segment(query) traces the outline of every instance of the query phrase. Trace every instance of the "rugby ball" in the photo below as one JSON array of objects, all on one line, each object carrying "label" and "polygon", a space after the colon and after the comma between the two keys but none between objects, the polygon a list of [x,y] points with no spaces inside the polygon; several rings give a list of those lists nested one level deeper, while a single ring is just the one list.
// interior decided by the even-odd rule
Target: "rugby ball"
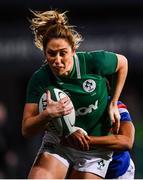
[{"label": "rugby ball", "polygon": [[[66,136],[72,133],[73,132],[73,128],[75,124],[75,109],[73,108],[72,112],[70,114],[54,119],[53,120],[51,126],[48,126],[52,128],[49,130],[53,130],[56,131],[56,135],[57,133],[60,137],[61,136],[65,135]],[[69,97],[65,92],[57,88],[53,87],[49,87],[48,90],[50,91],[51,95],[51,99],[55,101],[58,101],[63,98],[67,96]],[[39,112],[41,112],[45,110],[47,106],[47,94],[45,93],[44,92],[40,99],[39,104]],[[70,100],[71,105],[74,107],[72,101]],[[54,128],[53,126],[54,124]]]}]

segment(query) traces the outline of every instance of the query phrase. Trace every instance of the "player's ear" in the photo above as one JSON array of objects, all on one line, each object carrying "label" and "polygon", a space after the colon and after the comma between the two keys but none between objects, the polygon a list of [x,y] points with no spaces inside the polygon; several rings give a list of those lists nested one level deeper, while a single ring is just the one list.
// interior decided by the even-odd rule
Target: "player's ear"
[{"label": "player's ear", "polygon": [[76,49],[74,48],[72,49],[73,57],[75,55],[76,51]]}]

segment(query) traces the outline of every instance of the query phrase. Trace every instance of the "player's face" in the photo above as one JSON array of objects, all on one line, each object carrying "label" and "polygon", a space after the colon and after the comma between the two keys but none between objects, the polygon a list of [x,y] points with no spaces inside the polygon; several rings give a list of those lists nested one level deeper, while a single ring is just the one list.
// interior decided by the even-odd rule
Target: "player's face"
[{"label": "player's face", "polygon": [[58,76],[68,76],[70,73],[73,67],[73,56],[75,53],[74,49],[73,51],[69,43],[64,39],[58,38],[60,39],[54,39],[50,40],[47,44],[46,51],[46,58],[49,65],[54,74]]}]

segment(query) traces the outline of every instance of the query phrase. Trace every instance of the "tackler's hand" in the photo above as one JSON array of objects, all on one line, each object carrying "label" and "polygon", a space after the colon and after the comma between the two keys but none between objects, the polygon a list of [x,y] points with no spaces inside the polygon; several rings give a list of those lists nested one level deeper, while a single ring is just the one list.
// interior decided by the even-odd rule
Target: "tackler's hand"
[{"label": "tackler's hand", "polygon": [[65,139],[63,144],[67,145],[68,146],[76,149],[85,151],[89,150],[89,138],[86,132],[82,128],[76,127],[75,126],[75,131],[72,132],[74,133],[72,133]]},{"label": "tackler's hand", "polygon": [[112,124],[112,130],[113,134],[118,134],[120,126],[120,117],[121,119],[117,104],[116,102],[111,102],[109,106],[108,113],[109,111],[109,116],[111,120]]}]

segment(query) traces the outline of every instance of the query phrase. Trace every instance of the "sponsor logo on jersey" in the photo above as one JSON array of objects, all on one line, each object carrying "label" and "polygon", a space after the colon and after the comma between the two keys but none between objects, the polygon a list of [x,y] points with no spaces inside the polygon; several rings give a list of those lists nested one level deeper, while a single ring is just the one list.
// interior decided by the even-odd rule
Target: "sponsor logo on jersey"
[{"label": "sponsor logo on jersey", "polygon": [[77,108],[76,115],[76,116],[80,116],[78,115],[82,116],[87,114],[90,113],[98,108],[98,99],[97,101],[96,99],[95,104],[91,104],[87,107],[82,107],[78,109]]},{"label": "sponsor logo on jersey", "polygon": [[95,90],[96,86],[96,82],[94,80],[90,79],[89,79],[83,82],[83,89],[87,92],[93,92]]}]

